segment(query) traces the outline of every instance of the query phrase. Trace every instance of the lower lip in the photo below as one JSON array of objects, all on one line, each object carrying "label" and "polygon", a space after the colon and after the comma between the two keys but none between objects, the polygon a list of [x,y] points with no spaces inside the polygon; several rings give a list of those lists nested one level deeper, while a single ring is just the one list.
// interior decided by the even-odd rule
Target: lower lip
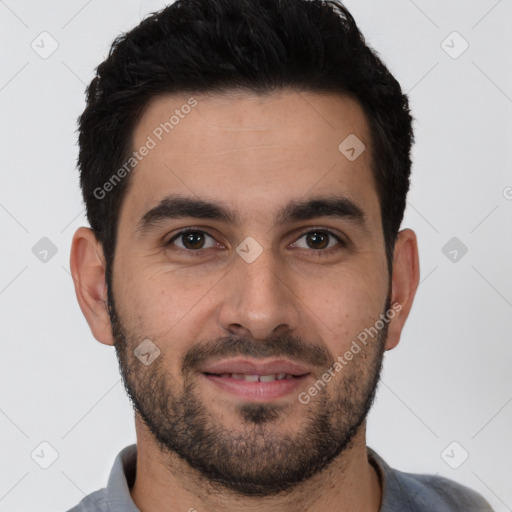
[{"label": "lower lip", "polygon": [[232,394],[244,399],[259,402],[267,401],[284,397],[294,392],[297,393],[298,388],[302,386],[304,381],[308,376],[308,374],[290,379],[275,380],[270,382],[253,382],[206,374],[202,374],[205,378],[219,388]]}]

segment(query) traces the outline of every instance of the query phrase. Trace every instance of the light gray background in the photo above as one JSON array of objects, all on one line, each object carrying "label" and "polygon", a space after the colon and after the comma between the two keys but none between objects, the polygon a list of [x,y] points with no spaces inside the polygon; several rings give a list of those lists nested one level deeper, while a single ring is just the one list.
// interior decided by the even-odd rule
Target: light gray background
[{"label": "light gray background", "polygon": [[[368,441],[392,466],[407,471],[444,475],[480,491],[498,511],[512,510],[511,463],[512,401],[510,323],[512,312],[512,34],[512,1],[351,0],[346,2],[371,46],[377,50],[410,96],[416,131],[412,185],[403,226],[413,228],[419,237],[422,281],[399,347],[385,355],[385,368],[376,403],[369,417]],[[163,2],[78,0],[58,1],[0,0],[1,65],[0,70],[1,145],[0,230],[1,234],[0,291],[1,337],[0,378],[0,512],[64,511],[92,491],[104,486],[118,450],[135,441],[132,411],[120,380],[114,350],[95,341],[77,305],[69,271],[69,248],[74,229],[85,224],[76,168],[76,119],[84,106],[84,89],[93,76],[93,69],[103,60],[114,37],[137,24],[144,15],[163,6]],[[43,236],[55,243],[58,253],[43,263],[31,250]],[[469,249],[454,262],[441,249],[454,236]],[[39,35],[46,30],[60,46],[45,60],[31,48],[32,41],[40,51],[51,49],[51,39]],[[51,461],[51,450],[41,443],[48,442],[59,455],[48,469],[42,469],[30,456],[42,463]],[[455,59],[463,44],[456,31],[469,43],[469,48]],[[470,457],[456,470],[463,457],[466,450]]]}]

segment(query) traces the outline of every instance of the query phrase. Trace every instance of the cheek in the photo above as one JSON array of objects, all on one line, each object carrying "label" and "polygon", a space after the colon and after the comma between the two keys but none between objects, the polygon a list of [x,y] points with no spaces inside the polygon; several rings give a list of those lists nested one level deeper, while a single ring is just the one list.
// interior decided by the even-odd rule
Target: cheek
[{"label": "cheek", "polygon": [[205,273],[200,276],[191,272],[164,270],[156,265],[146,266],[139,264],[130,271],[125,271],[123,279],[119,279],[116,288],[116,306],[126,328],[133,334],[142,339],[146,337],[155,342],[164,353],[167,349],[184,350],[191,340],[196,338],[195,329],[199,330],[204,320],[212,315],[211,307],[215,300],[215,286],[222,278],[222,274],[214,273]]},{"label": "cheek", "polygon": [[338,272],[322,285],[319,281],[316,287],[309,287],[304,302],[310,312],[310,317],[325,334],[324,341],[332,354],[338,354],[344,352],[357,337],[360,333],[374,325],[379,316],[383,311],[387,289],[387,285],[382,278],[369,278],[369,273]]}]

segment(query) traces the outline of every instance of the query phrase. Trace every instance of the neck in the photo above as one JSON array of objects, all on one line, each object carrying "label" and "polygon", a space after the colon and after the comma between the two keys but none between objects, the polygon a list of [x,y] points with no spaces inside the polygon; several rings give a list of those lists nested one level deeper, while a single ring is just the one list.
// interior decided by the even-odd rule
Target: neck
[{"label": "neck", "polygon": [[377,474],[367,458],[365,428],[364,422],[348,448],[344,451],[323,471],[284,494],[268,497],[246,497],[214,486],[184,461],[174,454],[162,453],[147,429],[136,415],[137,447],[137,468],[135,482],[130,491],[132,499],[142,512],[167,512],[171,510],[210,512],[233,512],[243,510],[254,512],[277,510],[284,512],[323,512],[331,510],[357,512],[379,512],[382,492]]}]

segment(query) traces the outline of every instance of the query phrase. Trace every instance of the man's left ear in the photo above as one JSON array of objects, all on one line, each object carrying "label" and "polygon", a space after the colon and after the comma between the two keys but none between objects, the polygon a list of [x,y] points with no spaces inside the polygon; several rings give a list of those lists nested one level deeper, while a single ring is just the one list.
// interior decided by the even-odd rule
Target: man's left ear
[{"label": "man's left ear", "polygon": [[399,344],[401,332],[411,309],[412,305],[419,282],[419,259],[416,233],[410,229],[404,229],[398,233],[398,237],[395,243],[393,264],[391,302],[391,306],[395,311],[395,315],[389,323],[388,330],[388,334],[385,349],[389,350],[394,348]]},{"label": "man's left ear", "polygon": [[107,303],[107,288],[105,278],[105,260],[102,248],[93,231],[89,228],[81,227],[76,232],[73,238],[70,259],[70,268],[74,283],[76,296],[83,313],[95,338],[102,343],[108,345],[115,345],[111,330],[110,318],[108,314]]}]

